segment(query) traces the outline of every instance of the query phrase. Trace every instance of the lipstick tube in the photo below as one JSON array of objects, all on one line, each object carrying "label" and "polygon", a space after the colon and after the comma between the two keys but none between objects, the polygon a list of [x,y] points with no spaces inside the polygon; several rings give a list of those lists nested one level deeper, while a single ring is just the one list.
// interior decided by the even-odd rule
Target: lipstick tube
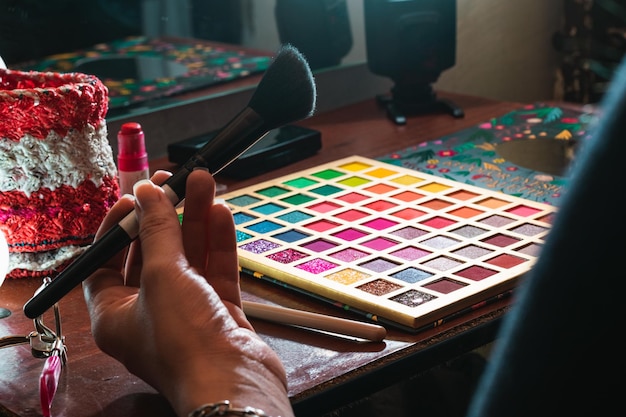
[{"label": "lipstick tube", "polygon": [[118,176],[121,194],[132,194],[133,190],[133,185],[140,180],[149,178],[149,172],[148,157],[145,146],[145,138],[144,133],[140,124],[135,122],[123,123],[117,136],[118,146],[118,154],[117,158],[118,166]]}]

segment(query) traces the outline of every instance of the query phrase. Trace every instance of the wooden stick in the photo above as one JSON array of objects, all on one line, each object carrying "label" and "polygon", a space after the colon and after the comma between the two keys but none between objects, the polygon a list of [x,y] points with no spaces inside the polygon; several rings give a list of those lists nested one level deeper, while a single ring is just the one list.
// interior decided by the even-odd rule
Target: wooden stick
[{"label": "wooden stick", "polygon": [[386,336],[386,329],[379,325],[352,320],[283,307],[243,300],[243,310],[247,316],[283,324],[300,326],[320,330],[361,338],[373,341],[382,341]]}]

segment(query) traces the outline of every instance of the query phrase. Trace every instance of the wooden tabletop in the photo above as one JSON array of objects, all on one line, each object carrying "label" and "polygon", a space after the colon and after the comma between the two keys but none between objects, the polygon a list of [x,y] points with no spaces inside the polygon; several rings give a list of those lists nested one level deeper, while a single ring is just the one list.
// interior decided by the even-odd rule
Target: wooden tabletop
[{"label": "wooden tabletop", "polygon": [[[511,300],[501,300],[436,328],[413,334],[390,328],[384,342],[373,343],[255,320],[253,324],[262,337],[276,350],[283,361],[288,375],[289,394],[297,416],[319,415],[409,376],[451,359],[474,348],[493,341],[500,320]],[[406,125],[394,125],[373,99],[316,115],[298,124],[321,130],[323,147],[318,154],[251,179],[240,181],[218,176],[218,182],[227,185],[229,191],[352,155],[360,155],[373,158],[472,126],[521,107],[520,103],[505,103],[472,97],[440,94],[461,106],[466,117],[457,119],[445,113],[409,117]],[[77,417],[110,416],[140,417],[173,416],[172,410],[160,395],[95,346],[90,331],[90,325],[81,288],[77,287],[59,302],[69,359],[53,404],[53,415]],[[32,356],[28,344],[0,349],[0,416],[41,416],[37,381],[44,361]],[[244,275],[242,281],[244,299],[258,301],[348,318],[361,319],[337,308],[281,287]],[[41,283],[38,279],[8,279],[0,289],[0,307],[8,308],[12,313],[8,318],[0,319],[0,336],[28,334],[33,328],[33,323],[22,314],[22,307]],[[163,158],[152,162],[151,168],[177,169]],[[52,324],[52,317],[45,316],[46,324]],[[172,306],[171,314],[176,314],[176,307]]]}]

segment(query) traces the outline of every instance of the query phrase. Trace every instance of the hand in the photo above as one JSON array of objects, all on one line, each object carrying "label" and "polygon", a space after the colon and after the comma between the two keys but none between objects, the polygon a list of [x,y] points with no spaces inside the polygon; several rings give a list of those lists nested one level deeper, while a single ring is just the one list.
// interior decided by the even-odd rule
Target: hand
[{"label": "hand", "polygon": [[[188,177],[184,216],[181,226],[174,208],[161,188],[148,181],[140,181],[134,188],[135,197],[123,196],[112,208],[104,220],[96,236],[96,240],[134,207],[139,221],[139,237],[131,244],[128,254],[120,253],[92,274],[83,284],[84,291],[96,344],[105,352],[125,365],[129,371],[146,381],[165,396],[179,416],[185,416],[201,404],[229,400],[235,408],[250,406],[262,409],[270,415],[287,417],[293,414],[286,391],[285,371],[277,355],[255,332],[242,311],[234,221],[228,206],[214,203],[215,181],[207,171],[195,170]],[[151,178],[154,183],[161,184],[170,174],[160,170]]]}]

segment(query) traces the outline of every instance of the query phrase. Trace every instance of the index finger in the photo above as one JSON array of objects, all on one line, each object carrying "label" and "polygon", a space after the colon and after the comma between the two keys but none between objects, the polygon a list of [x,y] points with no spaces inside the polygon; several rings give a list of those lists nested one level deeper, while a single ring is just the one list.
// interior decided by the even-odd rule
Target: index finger
[{"label": "index finger", "polygon": [[162,188],[145,179],[135,184],[134,191],[136,201],[135,208],[139,222],[139,238],[141,242],[141,248],[143,264],[142,279],[160,275],[169,270],[172,278],[176,276],[178,272],[189,267],[187,259],[184,253],[181,228],[174,206],[168,198]]}]

